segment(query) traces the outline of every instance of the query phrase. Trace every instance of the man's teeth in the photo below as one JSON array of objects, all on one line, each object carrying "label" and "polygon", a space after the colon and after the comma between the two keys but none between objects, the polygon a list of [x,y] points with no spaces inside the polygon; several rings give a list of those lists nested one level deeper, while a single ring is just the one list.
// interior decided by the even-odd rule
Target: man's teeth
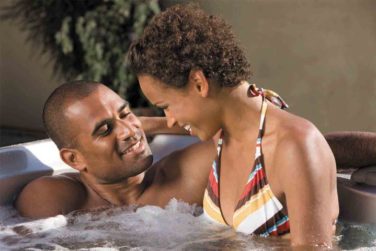
[{"label": "man's teeth", "polygon": [[142,141],[139,141],[131,147],[125,151],[125,154],[131,152],[135,150],[140,146],[141,142]]},{"label": "man's teeth", "polygon": [[185,125],[184,128],[186,131],[191,132],[191,126],[189,125]]}]

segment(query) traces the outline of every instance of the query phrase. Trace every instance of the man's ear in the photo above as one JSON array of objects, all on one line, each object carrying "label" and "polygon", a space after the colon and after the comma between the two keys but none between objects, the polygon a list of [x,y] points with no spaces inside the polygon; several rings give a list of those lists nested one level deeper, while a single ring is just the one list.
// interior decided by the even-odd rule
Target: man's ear
[{"label": "man's ear", "polygon": [[193,69],[190,71],[189,78],[189,84],[191,88],[195,91],[202,97],[207,97],[209,93],[209,82],[202,70],[198,69]]},{"label": "man's ear", "polygon": [[63,148],[61,149],[60,150],[60,156],[61,158],[66,164],[79,171],[85,171],[86,169],[86,163],[84,158],[80,152],[78,150],[69,148]]}]

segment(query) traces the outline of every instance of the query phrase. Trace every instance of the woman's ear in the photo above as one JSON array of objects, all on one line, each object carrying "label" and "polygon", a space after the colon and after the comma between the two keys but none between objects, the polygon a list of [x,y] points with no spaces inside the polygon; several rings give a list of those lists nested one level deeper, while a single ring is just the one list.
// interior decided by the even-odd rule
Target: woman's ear
[{"label": "woman's ear", "polygon": [[194,69],[190,71],[189,78],[189,84],[191,88],[195,91],[202,97],[207,97],[209,93],[209,82],[202,70],[198,69]]},{"label": "woman's ear", "polygon": [[74,149],[67,148],[63,148],[61,149],[60,150],[60,156],[61,158],[66,164],[79,171],[85,171],[86,169],[86,163],[84,158],[78,150]]}]

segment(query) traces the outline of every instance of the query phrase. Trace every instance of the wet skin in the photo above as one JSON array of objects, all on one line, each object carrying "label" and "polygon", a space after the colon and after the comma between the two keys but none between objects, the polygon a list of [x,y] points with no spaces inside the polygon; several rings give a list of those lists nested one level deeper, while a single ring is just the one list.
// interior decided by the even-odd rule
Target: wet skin
[{"label": "wet skin", "polygon": [[[115,183],[126,178],[135,176],[145,171],[152,164],[152,154],[147,142],[139,120],[131,111],[128,103],[110,90],[104,87],[99,87],[97,91],[84,99],[75,101],[66,109],[65,115],[70,121],[72,136],[77,143],[76,149],[65,148],[61,149],[61,154],[63,159],[78,170],[89,179],[95,179],[97,183],[102,183],[106,184]],[[72,156],[76,156],[75,161],[71,161]]]},{"label": "wet skin", "polygon": [[[173,153],[151,166],[149,151],[140,122],[131,112],[125,101],[103,85],[102,87],[83,100],[71,100],[71,105],[67,109],[67,115],[71,116],[71,125],[75,130],[75,145],[61,150],[61,157],[68,164],[80,172],[54,176],[43,177],[33,181],[26,186],[16,200],[15,205],[23,217],[40,218],[64,214],[77,210],[91,209],[103,206],[136,204],[165,206],[170,199],[174,197],[190,203],[201,205],[211,163],[216,156],[215,141],[203,142]],[[204,108],[188,102],[192,97],[183,92],[175,93],[170,90],[164,94],[173,94],[176,100],[185,102],[179,108],[183,113],[172,105],[178,102],[164,102],[167,100],[157,100],[156,105],[165,106],[170,127],[176,123],[192,125],[192,132],[203,139],[211,137],[218,128],[218,120],[209,120],[203,117],[198,120],[193,116],[192,110]],[[337,161],[346,166],[357,167],[362,152],[374,156],[376,138],[374,133],[371,138],[348,133],[336,133],[329,137],[335,152]],[[270,168],[277,165],[279,169],[284,164],[275,162],[271,156],[275,153],[276,143],[283,136],[275,134],[270,119],[263,143],[268,179],[274,193],[284,204],[284,192],[277,177],[278,169]],[[206,117],[220,111],[213,100],[208,102],[207,97],[211,98],[213,93],[201,94],[195,98],[209,110]],[[302,191],[309,188],[297,178],[302,174],[291,174],[283,171],[286,180],[294,184],[290,187],[293,191],[297,190],[296,186],[303,185]],[[124,156],[123,152],[133,147],[139,138],[145,145],[145,149]],[[232,169],[229,173],[220,175],[231,179],[221,179],[222,184],[231,183],[232,175],[238,175]],[[164,124],[161,128],[155,128],[155,123],[151,126],[143,121],[143,126],[159,132],[165,132]],[[245,147],[245,156],[250,157],[254,143],[251,134],[250,147]],[[362,146],[363,152],[356,149],[343,148],[339,141],[347,145]],[[305,207],[300,207],[304,199],[311,199],[298,197],[294,198],[298,203],[297,209],[304,211]],[[282,150],[283,155],[288,154],[288,164],[294,154],[290,149],[290,153]],[[348,159],[355,151],[358,158],[353,163]],[[331,210],[330,204],[323,198],[318,198],[325,204],[327,209]],[[230,165],[229,159],[222,159],[222,163],[225,167]],[[325,174],[320,179],[321,184],[325,184],[325,179],[331,176]],[[317,147],[323,143],[320,139],[313,146]],[[294,134],[298,132],[294,126],[287,131],[291,130]],[[279,109],[269,107],[272,114]],[[242,148],[238,148],[236,154],[242,153]],[[372,160],[360,163],[376,163]],[[301,125],[302,121],[296,120],[297,125]],[[175,113],[183,116],[174,118]],[[239,162],[243,160],[238,157],[235,161]],[[193,88],[191,94],[198,88]],[[227,198],[222,196],[221,201]],[[231,214],[231,206],[228,210]],[[239,117],[234,121],[238,122]]]},{"label": "wet skin", "polygon": [[68,136],[73,140],[71,146],[60,149],[60,155],[63,161],[79,172],[60,175],[41,177],[29,183],[22,191],[14,204],[22,216],[34,218],[42,218],[71,212],[77,210],[86,210],[104,206],[121,205],[150,205],[165,206],[171,198],[175,198],[201,205],[211,161],[215,153],[212,141],[202,142],[171,154],[152,165],[152,156],[140,120],[133,114],[125,101],[105,86],[101,86],[88,96],[79,100],[69,100],[65,113],[70,125]]},{"label": "wet skin", "polygon": [[[269,184],[274,194],[283,205],[289,216],[292,244],[297,245],[316,244],[331,245],[331,239],[335,229],[335,222],[338,216],[338,201],[336,187],[336,168],[333,154],[324,138],[314,125],[308,121],[274,107],[269,103],[266,120],[266,126],[262,146],[266,172]],[[184,88],[178,89],[160,81],[152,76],[143,74],[138,76],[141,88],[147,98],[154,104],[164,109],[169,125],[178,124],[182,126],[191,125],[192,133],[202,139],[215,138],[217,130],[222,129],[224,143],[220,161],[220,177],[219,184],[220,190],[221,212],[227,224],[232,225],[233,214],[249,174],[249,167],[253,167],[256,141],[258,130],[261,102],[261,97],[251,98],[247,97],[248,83],[242,83],[235,87],[229,88],[223,88],[213,85],[200,70],[192,70],[188,82]]]}]

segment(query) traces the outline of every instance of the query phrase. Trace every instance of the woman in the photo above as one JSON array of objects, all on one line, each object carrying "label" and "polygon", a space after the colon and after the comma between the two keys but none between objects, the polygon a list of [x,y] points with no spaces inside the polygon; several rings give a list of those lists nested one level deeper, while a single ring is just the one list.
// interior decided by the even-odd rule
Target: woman
[{"label": "woman", "polygon": [[330,246],[338,213],[338,203],[336,187],[336,169],[334,157],[324,138],[314,125],[308,121],[285,111],[274,105],[269,100],[285,105],[279,97],[246,82],[250,75],[249,65],[242,50],[238,46],[229,26],[220,18],[208,15],[193,5],[178,5],[170,8],[156,16],[145,30],[141,38],[133,43],[130,49],[129,58],[131,65],[138,77],[141,88],[147,98],[156,106],[164,109],[170,127],[177,124],[203,140],[215,139],[218,155],[213,163],[203,203],[205,216],[217,222],[230,225],[238,231],[248,234],[275,235],[287,235],[291,233],[292,245],[321,245]]}]

